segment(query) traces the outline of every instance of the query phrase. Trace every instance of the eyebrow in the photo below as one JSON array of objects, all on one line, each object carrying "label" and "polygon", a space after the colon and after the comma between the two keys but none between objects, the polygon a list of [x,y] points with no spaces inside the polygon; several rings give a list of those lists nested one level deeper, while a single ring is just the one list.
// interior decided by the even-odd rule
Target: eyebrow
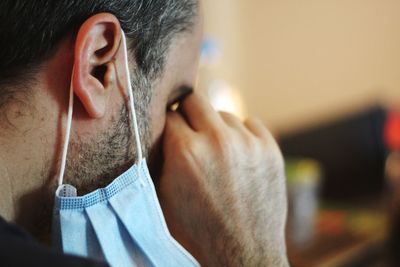
[{"label": "eyebrow", "polygon": [[174,97],[169,101],[168,106],[168,107],[176,103],[178,103],[184,100],[187,96],[192,94],[194,92],[194,88],[191,86],[183,85],[174,90],[171,95]]}]

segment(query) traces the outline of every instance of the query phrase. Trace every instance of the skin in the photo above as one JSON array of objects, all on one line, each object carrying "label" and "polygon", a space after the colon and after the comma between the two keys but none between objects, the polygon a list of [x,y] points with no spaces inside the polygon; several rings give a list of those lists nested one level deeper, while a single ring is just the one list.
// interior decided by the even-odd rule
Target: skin
[{"label": "skin", "polygon": [[[164,143],[165,164],[159,188],[161,201],[169,227],[177,240],[193,253],[203,266],[287,266],[284,232],[286,217],[286,194],[284,181],[283,160],[279,149],[272,136],[259,120],[249,119],[243,123],[232,114],[215,112],[206,99],[194,93],[182,102],[180,112],[172,112],[168,114]],[[217,257],[210,257],[210,255],[220,255]]]},{"label": "skin", "polygon": [[[29,93],[14,96],[19,101],[11,102],[3,109],[5,114],[0,120],[0,164],[2,173],[0,180],[2,193],[0,207],[1,216],[12,222],[17,223],[39,238],[46,238],[49,232],[52,204],[57,181],[66,124],[71,76],[75,99],[74,111],[65,182],[70,183],[77,187],[80,194],[86,193],[104,184],[102,175],[86,178],[96,180],[97,184],[76,180],[76,168],[89,169],[88,173],[96,173],[101,166],[91,165],[91,159],[85,160],[85,150],[92,149],[94,154],[99,154],[97,148],[91,143],[97,143],[114,128],[115,122],[120,116],[122,107],[128,107],[128,91],[122,85],[127,84],[127,78],[124,72],[124,52],[121,46],[121,35],[119,21],[112,14],[97,14],[83,24],[76,38],[67,38],[61,43],[54,56],[44,64],[36,77],[37,82],[31,85]],[[150,119],[150,130],[142,133],[142,142],[150,145],[144,149],[146,155],[150,155],[150,148],[155,152],[160,149],[159,145],[166,119],[167,107],[183,94],[187,93],[187,88],[194,88],[202,36],[202,24],[200,20],[194,29],[189,33],[178,36],[172,43],[167,57],[166,68],[172,70],[164,73],[154,85],[154,91],[148,112]],[[115,156],[120,154],[121,161],[114,160],[107,180],[114,179],[134,164],[136,157],[133,140],[129,140],[128,145],[120,147],[116,150],[107,151]],[[98,67],[107,68],[103,76],[99,77],[92,75]],[[130,127],[127,123],[121,133],[131,137]],[[136,66],[133,60],[130,64],[133,70]]]},{"label": "skin", "polygon": [[[168,52],[165,71],[154,84],[152,97],[147,109],[148,117],[148,129],[143,130],[141,137],[145,145],[145,154],[149,157],[163,210],[168,224],[174,237],[181,243],[205,266],[287,266],[283,231],[286,217],[286,199],[284,187],[283,162],[277,145],[265,127],[257,120],[249,120],[243,123],[231,115],[215,112],[202,97],[194,93],[181,102],[178,112],[168,112],[168,107],[194,87],[202,37],[202,21],[200,15],[192,31],[175,37]],[[56,52],[41,68],[34,84],[30,84],[29,93],[17,95],[4,109],[0,122],[0,198],[0,216],[20,225],[45,242],[49,234],[52,203],[60,161],[67,113],[68,96],[71,82],[75,97],[74,111],[70,150],[65,178],[66,182],[76,185],[81,194],[93,190],[125,171],[136,161],[132,140],[118,147],[107,147],[109,139],[130,134],[130,125],[114,127],[125,120],[123,111],[128,99],[125,76],[120,27],[118,20],[112,14],[98,14],[88,19],[81,27],[76,37],[67,37],[59,46]],[[97,154],[110,154],[114,160],[97,166],[93,162],[105,160]],[[80,172],[86,172],[94,177],[80,177]],[[135,69],[136,65],[132,59],[131,68]],[[157,155],[163,155],[163,159],[157,159]]]}]

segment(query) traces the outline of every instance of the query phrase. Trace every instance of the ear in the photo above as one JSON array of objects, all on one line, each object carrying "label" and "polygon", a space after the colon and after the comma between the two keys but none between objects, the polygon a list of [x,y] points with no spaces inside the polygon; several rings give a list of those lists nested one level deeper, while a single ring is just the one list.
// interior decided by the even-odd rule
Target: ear
[{"label": "ear", "polygon": [[115,76],[114,66],[113,62],[116,56],[121,40],[121,28],[118,20],[114,15],[107,13],[102,13],[90,17],[81,27],[78,33],[75,46],[74,63],[74,71],[72,81],[74,92],[79,99],[90,117],[95,118],[99,118],[103,117],[106,111],[111,89],[114,88]]}]

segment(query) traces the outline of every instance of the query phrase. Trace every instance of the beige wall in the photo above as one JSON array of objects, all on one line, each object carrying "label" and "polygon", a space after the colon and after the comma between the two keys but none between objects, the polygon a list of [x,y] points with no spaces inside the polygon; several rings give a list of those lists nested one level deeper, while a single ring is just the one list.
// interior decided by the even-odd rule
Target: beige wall
[{"label": "beige wall", "polygon": [[222,64],[215,73],[241,90],[249,113],[260,117],[274,129],[283,132],[298,129],[337,117],[377,102],[388,104],[392,104],[400,99],[400,1],[395,0],[218,0],[205,0],[206,24],[206,35],[216,38],[224,49]]}]

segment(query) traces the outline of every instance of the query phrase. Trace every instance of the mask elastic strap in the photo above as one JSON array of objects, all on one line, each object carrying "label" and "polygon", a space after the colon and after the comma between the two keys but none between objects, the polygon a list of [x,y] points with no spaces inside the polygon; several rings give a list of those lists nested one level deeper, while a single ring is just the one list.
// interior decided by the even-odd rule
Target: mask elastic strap
[{"label": "mask elastic strap", "polygon": [[[72,124],[73,107],[74,103],[74,95],[73,91],[72,78],[71,79],[70,87],[69,102],[67,119],[67,123],[65,139],[63,150],[63,152],[61,162],[60,172],[59,176],[58,183],[59,186],[63,185],[63,182],[66,164],[68,149],[69,144],[70,140],[70,136]],[[72,76],[74,72],[74,67],[72,70]]]},{"label": "mask elastic strap", "polygon": [[139,129],[137,119],[135,106],[133,94],[132,90],[133,90],[131,83],[131,78],[129,66],[128,55],[128,51],[126,37],[124,31],[121,30],[124,55],[124,59],[125,67],[127,78],[127,82],[130,104],[130,108],[133,121],[134,133],[135,142],[136,142],[138,161],[138,165],[140,166],[142,162],[143,158],[142,148],[141,145]]},{"label": "mask elastic strap", "polygon": [[[124,53],[124,61],[125,69],[127,77],[127,85],[130,103],[130,108],[133,121],[134,132],[134,136],[138,155],[138,165],[141,165],[143,159],[143,155],[141,145],[139,130],[135,108],[134,99],[132,89],[128,58],[128,52],[126,39],[125,34],[122,30],[122,42]],[[64,177],[69,144],[70,140],[70,136],[72,124],[72,120],[74,100],[74,96],[73,89],[72,80],[71,78],[69,101],[68,112],[66,132],[61,163],[60,172],[58,182],[59,186],[63,185],[63,181]],[[72,74],[75,72],[73,67]]]}]

